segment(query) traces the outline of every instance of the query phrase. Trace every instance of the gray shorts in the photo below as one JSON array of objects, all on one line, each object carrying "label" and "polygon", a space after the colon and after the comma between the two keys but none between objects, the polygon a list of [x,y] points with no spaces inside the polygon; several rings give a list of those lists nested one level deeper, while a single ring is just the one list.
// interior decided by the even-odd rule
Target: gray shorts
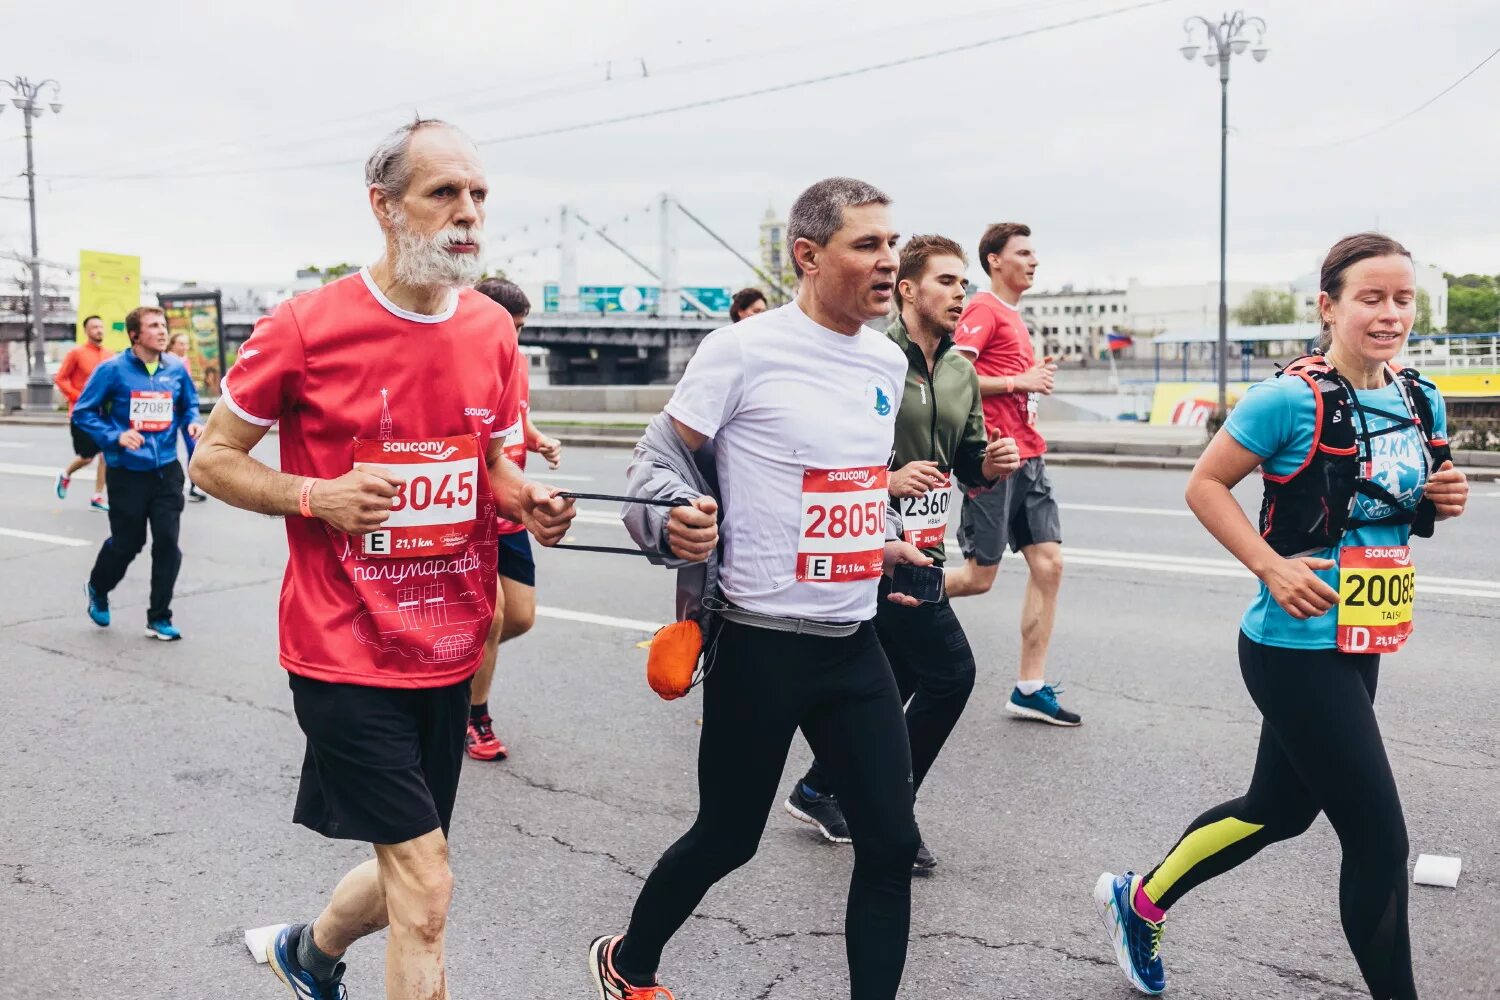
[{"label": "gray shorts", "polygon": [[964,499],[957,537],[963,556],[983,566],[998,565],[1007,543],[1015,553],[1030,545],[1046,542],[1061,542],[1059,509],[1055,500],[1043,457],[1039,456],[1024,461],[1018,470],[994,488]]}]

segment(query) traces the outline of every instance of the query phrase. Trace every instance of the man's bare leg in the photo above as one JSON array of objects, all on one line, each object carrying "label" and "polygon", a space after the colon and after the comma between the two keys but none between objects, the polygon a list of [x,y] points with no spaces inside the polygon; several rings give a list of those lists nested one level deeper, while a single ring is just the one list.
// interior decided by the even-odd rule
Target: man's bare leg
[{"label": "man's bare leg", "polygon": [[999,564],[989,565],[982,565],[970,558],[962,566],[945,569],[945,591],[950,598],[985,594],[991,589],[997,576]]},{"label": "man's bare leg", "polygon": [[372,858],[351,870],[338,884],[327,906],[312,925],[313,943],[324,955],[338,958],[357,940],[382,929],[388,925],[387,903],[377,860]]},{"label": "man's bare leg", "polygon": [[448,844],[440,829],[398,845],[375,845],[380,879],[386,901],[389,924],[385,968],[387,1000],[448,1000],[444,956],[444,942],[447,917],[452,895],[453,878],[448,861]]},{"label": "man's bare leg", "polygon": [[[64,476],[69,479],[95,459],[76,456],[66,467],[64,471]],[[101,461],[99,464],[100,471],[97,475],[100,482],[102,483],[104,463]]]},{"label": "man's bare leg", "polygon": [[106,492],[106,476],[107,466],[102,456],[96,456],[96,474],[95,495],[103,496]]},{"label": "man's bare leg", "polygon": [[1056,542],[1045,542],[1024,547],[1021,552],[1028,565],[1028,579],[1021,612],[1021,651],[1019,681],[1041,681],[1044,677],[1046,658],[1054,623],[1063,565],[1061,544]]}]

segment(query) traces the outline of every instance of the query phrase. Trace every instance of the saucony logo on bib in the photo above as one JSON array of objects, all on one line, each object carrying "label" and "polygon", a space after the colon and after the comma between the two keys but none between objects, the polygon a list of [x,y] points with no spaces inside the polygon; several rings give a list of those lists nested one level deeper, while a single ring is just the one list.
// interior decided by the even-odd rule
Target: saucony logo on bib
[{"label": "saucony logo on bib", "polygon": [[452,456],[457,450],[453,445],[447,445],[441,441],[386,441],[381,443],[382,451],[386,453],[410,453],[420,457],[436,461],[442,461]]},{"label": "saucony logo on bib", "polygon": [[1379,548],[1371,547],[1364,550],[1365,558],[1374,559],[1391,559],[1404,566],[1410,562],[1410,549],[1405,547],[1393,548]]},{"label": "saucony logo on bib", "polygon": [[828,482],[852,482],[863,488],[874,488],[877,483],[875,477],[866,470],[835,470],[828,474]]}]

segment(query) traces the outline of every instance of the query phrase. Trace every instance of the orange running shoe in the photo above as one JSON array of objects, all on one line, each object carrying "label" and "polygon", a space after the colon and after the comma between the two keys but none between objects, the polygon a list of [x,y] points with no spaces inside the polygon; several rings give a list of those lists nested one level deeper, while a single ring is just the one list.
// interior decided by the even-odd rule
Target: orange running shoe
[{"label": "orange running shoe", "polygon": [[466,736],[466,751],[472,759],[484,761],[508,758],[508,749],[500,740],[494,731],[491,717],[487,714],[477,719],[470,719]]},{"label": "orange running shoe", "polygon": [[595,939],[590,946],[588,958],[591,980],[598,990],[600,1000],[676,1000],[671,991],[659,984],[643,987],[635,986],[627,982],[613,967],[613,955],[624,935],[606,935]]}]

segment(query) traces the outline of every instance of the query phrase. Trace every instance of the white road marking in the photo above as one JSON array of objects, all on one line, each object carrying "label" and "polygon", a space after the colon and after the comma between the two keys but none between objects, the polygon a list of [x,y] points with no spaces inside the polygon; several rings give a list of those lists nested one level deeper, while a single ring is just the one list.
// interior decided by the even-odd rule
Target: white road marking
[{"label": "white road marking", "polygon": [[579,622],[653,634],[663,626],[659,624],[640,620],[607,616],[590,613],[542,606],[536,608],[536,615],[567,621]]},{"label": "white road marking", "polygon": [[1171,516],[1187,517],[1192,516],[1191,511],[1184,509],[1174,509],[1069,503],[1059,503],[1060,509],[1093,512],[1116,513],[1144,515]]},{"label": "white road marking", "polygon": [[13,537],[28,540],[75,547],[90,546],[96,543],[91,540],[81,539],[14,529],[0,528],[0,536]]},{"label": "white road marking", "polygon": [[0,463],[0,474],[7,474],[39,477],[53,479],[62,471],[60,467],[56,467]]},{"label": "white road marking", "polygon": [[10,442],[0,442],[0,448],[24,449],[32,447],[32,443]]},{"label": "white road marking", "polygon": [[[1252,576],[1239,563],[1231,559],[1071,547],[1064,545],[1064,556],[1067,564],[1106,568],[1129,569],[1184,575],[1243,579]],[[1422,594],[1480,598],[1500,600],[1500,581],[1453,578],[1422,574],[1419,569],[1418,586]],[[622,526],[618,516],[580,508],[575,519],[578,523],[603,526]],[[950,540],[946,547],[956,557],[959,553],[959,546]],[[1006,560],[1004,566],[1025,566],[1017,560]]]}]

